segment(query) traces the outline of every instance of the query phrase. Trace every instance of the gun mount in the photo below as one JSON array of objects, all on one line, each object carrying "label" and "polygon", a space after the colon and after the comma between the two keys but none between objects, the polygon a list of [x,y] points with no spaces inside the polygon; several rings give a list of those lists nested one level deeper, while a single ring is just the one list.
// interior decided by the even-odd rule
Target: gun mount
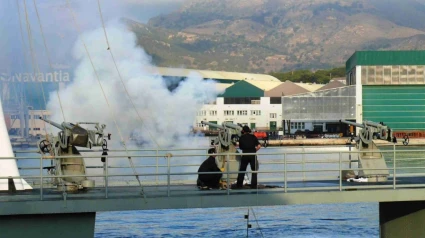
[{"label": "gun mount", "polygon": [[[241,135],[242,129],[242,125],[234,124],[229,122],[225,122],[220,125],[208,122],[202,121],[201,123],[208,126],[216,128],[219,130],[217,137],[211,140],[211,145],[217,147],[217,153],[238,153],[235,146],[239,139]],[[222,155],[217,156],[218,161],[222,163],[221,168],[225,170],[229,167],[229,171],[238,171],[239,169],[240,156],[230,155],[228,157],[228,162],[225,158],[228,156]],[[236,180],[238,174],[229,174],[229,179]],[[227,174],[223,174],[223,179],[227,178]]]},{"label": "gun mount", "polygon": [[[107,125],[97,123],[87,122],[80,122],[76,124],[65,122],[59,124],[49,120],[40,117],[40,119],[52,125],[60,130],[56,136],[51,135],[39,141],[39,152],[42,154],[50,154],[53,159],[52,165],[49,169],[49,174],[62,175],[74,175],[79,177],[72,177],[58,178],[53,180],[53,185],[57,186],[60,190],[66,190],[73,191],[90,187],[94,187],[94,180],[89,180],[83,175],[86,175],[86,169],[84,161],[76,147],[84,147],[90,149],[95,146],[102,146],[104,152],[103,155],[107,155],[107,141],[104,137],[104,130]],[[85,129],[79,125],[94,125],[94,130]],[[110,134],[108,134],[108,139],[110,139]]]},{"label": "gun mount", "polygon": [[[358,155],[358,168],[362,170],[358,170],[358,176],[361,177],[367,178],[369,182],[383,182],[387,181],[389,174],[385,160],[383,155],[373,141],[375,139],[379,139],[391,141],[392,136],[392,132],[390,128],[382,123],[377,123],[369,121],[365,121],[361,124],[344,120],[340,120],[340,122],[351,125],[361,128],[359,132],[357,137],[353,138],[356,142],[356,149],[361,152]],[[353,174],[356,174],[352,171],[349,171]],[[342,174],[341,176],[347,177]]]}]

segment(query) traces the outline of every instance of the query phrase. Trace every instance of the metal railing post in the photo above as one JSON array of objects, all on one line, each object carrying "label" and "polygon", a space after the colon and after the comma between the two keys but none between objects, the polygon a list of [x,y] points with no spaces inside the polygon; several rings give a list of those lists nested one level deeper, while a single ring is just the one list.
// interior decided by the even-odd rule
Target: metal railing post
[{"label": "metal railing post", "polygon": [[284,158],[284,191],[286,194],[287,190],[287,158],[286,153],[283,154]]},{"label": "metal railing post", "polygon": [[342,191],[342,161],[341,152],[339,152],[339,191]]},{"label": "metal railing post", "polygon": [[347,147],[349,147],[349,169],[353,168],[352,167],[352,156],[351,158],[352,155],[351,150],[352,152],[352,148],[351,144]]},{"label": "metal railing post", "polygon": [[[159,167],[159,157],[158,155],[159,153],[157,148],[156,153],[156,174],[158,174],[159,170],[158,165]],[[158,175],[156,175],[156,185],[158,185]]]},{"label": "metal railing post", "polygon": [[43,200],[43,159],[42,161],[43,154],[41,154],[40,159],[40,200]]},{"label": "metal railing post", "polygon": [[108,173],[109,175],[108,170],[108,156],[106,156],[105,159],[104,168],[105,184],[105,198],[108,198]]},{"label": "metal railing post", "polygon": [[396,158],[395,143],[393,146],[393,189],[396,189]]},{"label": "metal railing post", "polygon": [[227,191],[227,195],[230,195],[230,186],[229,171],[229,154],[227,154],[225,160],[226,158],[226,173],[227,177],[226,175]]},{"label": "metal railing post", "polygon": [[170,164],[170,156],[167,156],[167,196],[170,197],[170,175],[171,171]]},{"label": "metal railing post", "polygon": [[305,174],[305,153],[304,155],[305,151],[305,147],[303,145],[302,150],[302,169],[303,173],[302,171],[303,177],[303,181],[306,181]]}]

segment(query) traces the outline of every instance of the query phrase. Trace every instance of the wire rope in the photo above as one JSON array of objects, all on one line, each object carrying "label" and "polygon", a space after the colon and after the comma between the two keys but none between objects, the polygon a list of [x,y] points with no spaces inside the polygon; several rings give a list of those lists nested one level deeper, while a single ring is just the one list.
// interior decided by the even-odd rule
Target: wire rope
[{"label": "wire rope", "polygon": [[[31,57],[31,61],[34,75],[34,77],[37,77],[37,71],[39,75],[40,73],[39,66],[36,59],[36,54],[34,51],[32,43],[32,39],[31,26],[29,21],[27,8],[26,1],[27,0],[24,0],[24,5],[26,24],[28,36],[28,39]],[[46,98],[42,82],[39,82],[39,86],[40,86],[44,103],[45,107],[47,106]],[[19,4],[18,0],[17,0],[18,12],[20,24],[21,25],[20,7]],[[43,122],[45,130],[45,136],[48,137],[46,122],[44,120]],[[41,115],[44,116],[40,101],[38,100],[37,100],[41,110]],[[22,40],[23,38],[23,31],[22,31],[21,32]],[[27,118],[21,118],[21,120],[25,120]]]},{"label": "wire rope", "polygon": [[[138,111],[131,97],[125,84],[119,69],[117,65],[116,61],[111,48],[109,42],[104,22],[103,15],[101,9],[100,1],[98,0],[97,0],[98,4],[98,8],[102,25],[106,41],[107,46],[108,46],[107,50],[108,50],[110,54],[117,72],[120,80],[127,95],[142,125],[143,127],[143,120]],[[152,141],[156,144],[159,149],[160,147],[159,145],[149,130],[146,127],[149,136]]]},{"label": "wire rope", "polygon": [[253,208],[251,206],[250,208],[254,216],[254,218],[257,224],[257,226],[260,232],[261,236],[261,237],[265,237],[264,236],[262,232],[262,230],[260,226],[257,218]]},{"label": "wire rope", "polygon": [[[121,139],[122,144],[127,154],[136,178],[142,190],[142,194],[145,200],[147,203],[146,199],[142,184],[136,171],[135,170],[134,165],[129,154],[129,153],[120,129],[117,122],[115,113],[113,109],[111,107],[108,99],[104,90],[97,71],[94,65],[93,61],[83,38],[82,37],[80,38],[83,44],[84,48],[89,60],[95,74],[97,80],[101,89],[103,95],[108,107],[113,120],[118,132]],[[68,9],[69,9],[72,16],[73,21],[79,34],[81,35],[81,30],[76,20],[75,14],[73,10],[70,5],[69,0],[66,0]]]},{"label": "wire rope", "polygon": [[[44,45],[46,51],[47,57],[51,71],[53,72],[53,68],[51,60],[50,52],[49,52],[44,34],[44,33],[38,10],[35,0],[33,0],[34,8],[35,6],[36,14],[38,19],[40,30],[42,37]],[[58,99],[61,111],[63,117],[63,121],[67,121],[66,120],[63,107],[59,93],[59,83],[57,83],[57,90],[56,92]]]}]

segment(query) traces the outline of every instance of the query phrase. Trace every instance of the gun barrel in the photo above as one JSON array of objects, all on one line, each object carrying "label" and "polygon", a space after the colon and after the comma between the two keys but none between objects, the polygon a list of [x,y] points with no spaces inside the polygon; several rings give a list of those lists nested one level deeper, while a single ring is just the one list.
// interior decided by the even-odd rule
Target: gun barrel
[{"label": "gun barrel", "polygon": [[222,124],[226,127],[227,127],[238,130],[242,130],[242,127],[236,124],[230,123],[231,122],[226,122]]},{"label": "gun barrel", "polygon": [[370,121],[365,121],[365,123],[366,125],[378,128],[382,126],[381,124]]},{"label": "gun barrel", "polygon": [[340,120],[340,122],[351,125],[362,128],[364,128],[364,125],[362,124],[357,123],[349,121],[344,120]]},{"label": "gun barrel", "polygon": [[47,119],[45,119],[41,117],[39,117],[39,119],[44,121],[56,127],[61,130],[65,130],[65,128],[61,125],[52,121],[51,121]]},{"label": "gun barrel", "polygon": [[71,129],[75,126],[72,124],[67,122],[63,122],[62,125],[63,127],[64,125],[67,129]]},{"label": "gun barrel", "polygon": [[204,121],[201,121],[202,124],[217,128],[222,129],[224,129],[224,127],[220,125]]}]

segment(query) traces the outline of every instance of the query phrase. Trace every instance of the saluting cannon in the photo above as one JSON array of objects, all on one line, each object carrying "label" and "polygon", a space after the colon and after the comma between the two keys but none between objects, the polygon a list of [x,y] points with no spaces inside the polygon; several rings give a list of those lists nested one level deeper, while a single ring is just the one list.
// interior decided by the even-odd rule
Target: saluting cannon
[{"label": "saluting cannon", "polygon": [[354,138],[356,142],[356,149],[362,153],[358,153],[358,166],[360,170],[358,172],[358,177],[367,178],[367,182],[383,182],[387,181],[389,174],[385,160],[383,155],[373,141],[375,139],[379,139],[391,141],[392,136],[392,132],[390,128],[382,123],[377,123],[369,121],[364,121],[362,124],[344,120],[340,120],[340,122],[351,125],[361,128],[357,137]]},{"label": "saluting cannon", "polygon": [[362,124],[344,120],[340,120],[340,122],[351,125],[361,128],[357,139],[360,139],[365,145],[370,144],[373,140],[374,139],[378,139],[391,141],[392,139],[392,132],[390,128],[384,124],[382,123],[377,123],[370,121],[364,121]]},{"label": "saluting cannon", "polygon": [[[53,180],[53,185],[57,186],[60,190],[64,189],[70,191],[92,187],[94,187],[94,180],[89,180],[83,175],[86,175],[86,169],[84,161],[76,147],[80,147],[91,148],[95,146],[102,146],[105,155],[107,155],[107,141],[104,137],[104,130],[107,125],[97,123],[87,122],[80,122],[76,124],[65,122],[59,124],[49,120],[40,117],[39,119],[44,121],[54,126],[60,130],[56,136],[51,135],[39,141],[39,149],[41,154],[50,154],[55,164],[48,168],[51,174],[62,176],[63,175],[75,175],[79,177],[72,177],[58,178]],[[79,125],[94,125],[95,129],[93,130],[85,129]],[[107,135],[108,139],[110,139],[110,134]]]},{"label": "saluting cannon", "polygon": [[[220,125],[208,122],[202,121],[201,123],[210,127],[218,128],[218,137],[211,139],[211,145],[216,147],[217,153],[238,153],[235,147],[242,133],[242,125],[234,124],[229,122],[225,122]],[[222,171],[226,171],[227,167],[229,168],[229,171],[238,171],[239,169],[240,156],[230,155],[220,155],[216,157],[221,164]],[[236,180],[238,175],[237,173],[233,174],[229,174],[229,179]],[[227,174],[223,174],[223,179],[227,178]]]}]

